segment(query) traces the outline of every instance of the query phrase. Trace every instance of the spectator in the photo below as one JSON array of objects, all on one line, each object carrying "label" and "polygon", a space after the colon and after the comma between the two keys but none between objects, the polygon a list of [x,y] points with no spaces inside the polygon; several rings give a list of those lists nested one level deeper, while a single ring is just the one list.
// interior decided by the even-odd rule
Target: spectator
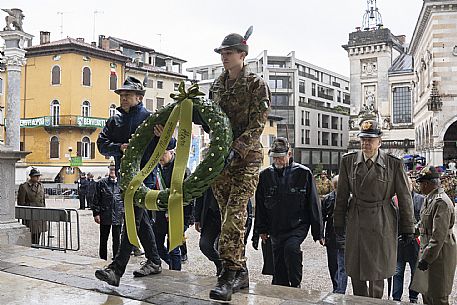
[{"label": "spectator", "polygon": [[75,182],[78,186],[78,195],[80,203],[80,207],[78,208],[81,210],[85,210],[86,204],[86,198],[88,190],[89,182],[86,177],[86,174],[83,172],[81,172],[79,180]]},{"label": "spectator", "polygon": [[110,231],[112,232],[112,248],[113,260],[119,250],[121,230],[124,214],[124,207],[114,165],[109,167],[109,177],[99,180],[96,184],[93,200],[92,210],[94,219],[95,222],[100,225],[100,234],[99,255],[101,259],[107,260],[107,244]]},{"label": "spectator", "polygon": [[[22,206],[45,207],[45,201],[44,188],[42,184],[39,180],[41,175],[40,171],[34,168],[32,168],[29,174],[29,181],[22,183],[19,187],[17,201],[17,206]],[[31,243],[36,245],[40,243],[40,239],[41,233],[47,231],[47,223],[43,221],[29,220],[23,222],[31,231]]]}]

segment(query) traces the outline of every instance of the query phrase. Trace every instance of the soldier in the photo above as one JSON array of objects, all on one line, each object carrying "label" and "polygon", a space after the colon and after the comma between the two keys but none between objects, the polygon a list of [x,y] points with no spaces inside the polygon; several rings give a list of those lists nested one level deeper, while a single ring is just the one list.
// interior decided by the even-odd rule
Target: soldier
[{"label": "soldier", "polygon": [[[29,174],[29,180],[23,183],[19,186],[17,198],[17,206],[24,206],[45,207],[45,199],[44,188],[42,184],[39,180],[41,175],[40,171],[35,168],[32,168]],[[29,221],[24,221],[25,225],[30,228],[31,234],[31,240],[32,244],[39,244],[40,238],[42,232],[46,232],[48,228],[46,222],[37,220],[33,220]]]},{"label": "soldier", "polygon": [[258,175],[262,160],[262,148],[260,140],[267,118],[271,94],[266,82],[254,73],[249,72],[248,67],[244,64],[244,60],[248,53],[248,46],[246,42],[252,31],[252,26],[244,36],[237,34],[230,34],[225,37],[220,47],[216,48],[215,52],[219,53],[225,70],[213,84],[210,90],[210,98],[222,108],[230,119],[234,138],[227,161],[227,165],[213,185],[213,191],[221,212],[222,220],[219,244],[220,257],[224,265],[224,269],[218,278],[217,285],[210,293],[210,298],[217,300],[230,301],[235,279],[243,287],[247,287],[249,283],[247,272],[244,268],[245,263],[244,250],[244,234],[247,215],[246,211],[249,198],[253,196],[258,180]]},{"label": "soldier", "polygon": [[322,198],[326,195],[330,193],[333,189],[331,180],[328,178],[326,170],[323,170],[317,180],[316,183],[319,196]]},{"label": "soldier", "polygon": [[308,168],[300,164],[290,161],[291,155],[287,139],[279,136],[272,144],[269,154],[273,159],[273,164],[261,172],[255,198],[256,202],[255,232],[259,234],[264,243],[271,237],[271,242],[273,254],[274,272],[272,284],[300,288],[303,267],[302,262],[303,258],[300,247],[307,235],[310,228],[314,241],[321,240],[322,236],[322,221],[321,206],[312,173]]},{"label": "soldier", "polygon": [[[413,206],[407,177],[401,160],[393,155],[387,154],[380,150],[382,133],[375,120],[366,120],[361,123],[361,131],[358,135],[361,142],[361,151],[348,153],[343,156],[341,163],[334,214],[334,226],[337,234],[343,233],[346,228],[346,239],[345,264],[347,274],[351,277],[354,295],[382,298],[385,279],[395,275],[398,229],[404,242],[411,242],[414,237]],[[396,193],[398,200],[398,210],[392,202],[392,198]],[[368,289],[366,281],[370,281]]]},{"label": "soldier", "polygon": [[424,271],[428,270],[428,289],[427,294],[423,295],[424,303],[434,305],[449,304],[448,297],[452,290],[453,283],[456,265],[456,255],[457,251],[456,240],[453,230],[455,219],[455,215],[454,204],[440,186],[439,174],[433,166],[423,168],[416,180],[420,185],[421,192],[426,196],[425,202],[421,212],[421,220],[419,225],[420,237],[420,259],[417,269]]}]

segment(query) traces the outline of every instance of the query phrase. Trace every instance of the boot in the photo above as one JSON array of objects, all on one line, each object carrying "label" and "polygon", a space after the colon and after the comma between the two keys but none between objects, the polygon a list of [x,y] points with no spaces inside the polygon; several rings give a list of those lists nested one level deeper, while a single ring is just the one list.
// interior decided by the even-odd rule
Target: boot
[{"label": "boot", "polygon": [[210,299],[220,301],[231,301],[231,297],[233,288],[233,283],[235,278],[236,272],[237,271],[226,269],[224,269],[221,273],[221,274],[218,278],[216,286],[210,292],[210,296],[209,294]]},{"label": "boot", "polygon": [[118,287],[120,282],[120,276],[116,274],[114,270],[109,267],[106,267],[108,268],[96,270],[95,275],[97,279],[107,282],[109,285]]},{"label": "boot", "polygon": [[243,269],[237,270],[233,285],[233,293],[237,292],[242,289],[249,288],[249,277],[248,270],[245,266]]}]

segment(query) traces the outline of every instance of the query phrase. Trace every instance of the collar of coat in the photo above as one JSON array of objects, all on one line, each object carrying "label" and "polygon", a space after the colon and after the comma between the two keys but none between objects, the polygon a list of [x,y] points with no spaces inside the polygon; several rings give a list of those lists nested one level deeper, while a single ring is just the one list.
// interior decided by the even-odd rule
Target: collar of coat
[{"label": "collar of coat", "polygon": [[[384,168],[386,167],[386,162],[387,154],[380,149],[378,149],[378,156],[375,162]],[[354,163],[355,165],[365,162],[364,156],[362,151],[358,151],[356,160]]]},{"label": "collar of coat", "polygon": [[250,70],[247,65],[244,65],[237,78],[235,82],[231,88],[226,88],[225,86],[226,80],[228,77],[228,72],[227,70],[222,73],[213,84],[213,91],[219,91],[223,90],[224,91],[230,89],[234,90],[237,88],[241,87],[245,87],[247,83],[247,77],[251,74],[252,74]]}]

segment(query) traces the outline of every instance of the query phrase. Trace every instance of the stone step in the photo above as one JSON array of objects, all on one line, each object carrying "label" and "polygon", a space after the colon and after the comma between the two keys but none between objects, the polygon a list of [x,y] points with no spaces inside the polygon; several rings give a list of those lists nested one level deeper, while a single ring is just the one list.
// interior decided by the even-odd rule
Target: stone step
[{"label": "stone step", "polygon": [[[0,245],[0,294],[3,304],[108,304],[174,304],[216,304],[208,300],[208,292],[215,284],[217,278],[198,275],[186,272],[163,270],[162,274],[139,278],[134,278],[132,273],[136,265],[129,264],[119,287],[113,287],[96,279],[94,275],[95,270],[104,267],[105,262],[95,258],[80,256],[74,253],[67,253],[9,245]],[[327,293],[316,291],[253,283],[251,281],[250,288],[233,295],[231,304],[293,305],[298,304],[345,304],[349,305],[366,304],[399,304],[398,302]]]}]

